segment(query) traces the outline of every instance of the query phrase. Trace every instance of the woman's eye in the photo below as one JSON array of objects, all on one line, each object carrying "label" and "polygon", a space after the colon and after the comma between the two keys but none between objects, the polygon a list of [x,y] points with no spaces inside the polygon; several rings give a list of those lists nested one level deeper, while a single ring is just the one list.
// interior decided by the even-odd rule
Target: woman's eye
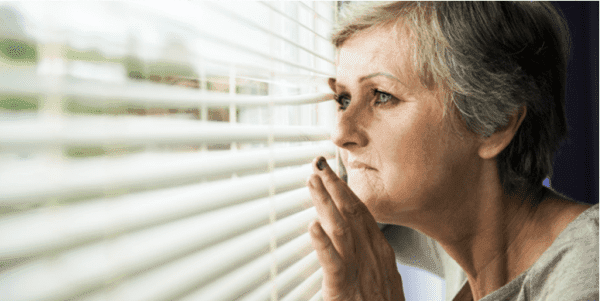
[{"label": "woman's eye", "polygon": [[336,101],[338,102],[340,111],[341,110],[345,110],[350,104],[350,99],[348,95],[343,94],[341,95],[336,95]]},{"label": "woman's eye", "polygon": [[392,95],[378,90],[374,90],[374,94],[376,98],[375,103],[377,105],[386,104],[392,101],[393,100],[393,96]]}]

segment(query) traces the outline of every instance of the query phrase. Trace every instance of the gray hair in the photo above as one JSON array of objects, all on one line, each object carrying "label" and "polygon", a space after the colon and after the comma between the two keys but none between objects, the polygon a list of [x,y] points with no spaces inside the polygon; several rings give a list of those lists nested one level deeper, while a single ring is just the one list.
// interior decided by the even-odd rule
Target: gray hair
[{"label": "gray hair", "polygon": [[559,12],[549,2],[387,2],[383,3],[367,2],[363,3],[351,3],[344,5],[332,37],[333,44],[339,49],[345,41],[357,33],[370,28],[401,23],[407,27],[413,36],[413,68],[417,73],[422,84],[429,89],[439,88],[445,93],[441,100],[445,117],[448,111],[453,112],[452,116],[460,118],[468,130],[485,138],[507,125],[509,118],[524,106],[528,109],[524,120],[510,143],[496,158],[501,182],[506,194],[521,188],[541,188],[542,180],[552,174],[553,155],[567,134],[564,104],[565,100],[566,70],[569,53],[569,35],[567,25]]}]

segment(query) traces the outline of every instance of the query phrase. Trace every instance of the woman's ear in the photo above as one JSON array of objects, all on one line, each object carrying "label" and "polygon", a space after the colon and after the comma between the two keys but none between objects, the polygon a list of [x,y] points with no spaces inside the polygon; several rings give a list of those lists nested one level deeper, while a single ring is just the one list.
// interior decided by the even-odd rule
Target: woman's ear
[{"label": "woman's ear", "polygon": [[526,106],[522,106],[520,109],[510,116],[508,124],[503,127],[499,128],[489,137],[485,138],[479,148],[479,156],[484,159],[490,159],[496,157],[501,151],[505,149],[512,140],[525,117],[527,112]]}]

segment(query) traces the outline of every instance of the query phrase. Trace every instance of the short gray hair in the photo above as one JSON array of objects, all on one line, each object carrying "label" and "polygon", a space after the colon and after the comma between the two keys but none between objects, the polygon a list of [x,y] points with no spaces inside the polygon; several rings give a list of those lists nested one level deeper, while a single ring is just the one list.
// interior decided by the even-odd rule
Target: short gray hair
[{"label": "short gray hair", "polygon": [[547,2],[495,2],[384,2],[348,3],[343,7],[332,37],[333,44],[339,49],[345,41],[357,33],[370,28],[401,23],[409,29],[414,38],[413,57],[413,68],[417,73],[422,84],[429,89],[441,88],[445,92],[442,101],[444,116],[451,111],[462,120],[467,129],[486,138],[507,124],[510,116],[514,114],[524,105],[527,109],[526,116],[511,142],[497,157],[499,176],[505,192],[510,193],[520,188],[532,188],[541,189],[542,181],[552,174],[553,155],[567,134],[565,111],[566,70],[570,44],[567,24],[559,11]]}]

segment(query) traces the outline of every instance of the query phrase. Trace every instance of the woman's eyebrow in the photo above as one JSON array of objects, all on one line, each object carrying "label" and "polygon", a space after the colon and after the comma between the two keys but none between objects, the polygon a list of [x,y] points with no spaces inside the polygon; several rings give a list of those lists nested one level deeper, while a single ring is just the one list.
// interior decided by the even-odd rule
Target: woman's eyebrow
[{"label": "woman's eyebrow", "polygon": [[364,76],[359,79],[359,82],[378,76],[384,76],[395,80],[406,86],[404,83],[394,76],[388,73],[382,72],[379,72]]},{"label": "woman's eyebrow", "polygon": [[[396,77],[388,73],[382,72],[378,72],[368,75],[364,76],[359,79],[359,83],[371,78],[378,76],[384,76],[393,79],[397,81],[406,87],[409,87],[401,81]],[[345,86],[339,83],[338,83],[336,78],[330,78],[328,79],[330,87],[337,86],[342,88],[344,90]]]}]

